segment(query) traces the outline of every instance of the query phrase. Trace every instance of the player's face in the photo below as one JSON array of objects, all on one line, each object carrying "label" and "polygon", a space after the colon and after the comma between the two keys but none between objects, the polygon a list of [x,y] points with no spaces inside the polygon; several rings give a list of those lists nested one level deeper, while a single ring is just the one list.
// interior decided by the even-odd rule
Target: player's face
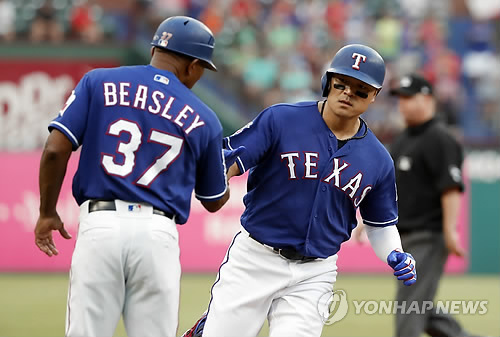
[{"label": "player's face", "polygon": [[345,117],[356,117],[362,114],[375,99],[377,91],[375,88],[357,79],[347,76],[336,74],[331,78],[331,89],[328,96],[328,103],[335,114]]}]

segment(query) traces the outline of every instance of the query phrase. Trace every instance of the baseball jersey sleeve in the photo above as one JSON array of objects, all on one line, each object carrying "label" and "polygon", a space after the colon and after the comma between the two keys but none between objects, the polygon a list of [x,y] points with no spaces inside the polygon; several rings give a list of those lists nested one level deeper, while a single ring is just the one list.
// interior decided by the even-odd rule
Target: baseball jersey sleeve
[{"label": "baseball jersey sleeve", "polygon": [[76,150],[82,143],[87,123],[88,112],[90,104],[90,81],[87,73],[80,81],[67,100],[64,106],[60,111],[58,116],[49,124],[49,130],[56,129],[63,133],[71,142],[73,146],[73,150]]},{"label": "baseball jersey sleeve", "polygon": [[227,180],[225,172],[226,171],[221,144],[222,144],[222,133],[220,133],[209,142],[206,149],[201,156],[197,164],[196,182],[195,189],[195,195],[197,199],[210,201],[219,199],[223,197],[227,189]]},{"label": "baseball jersey sleeve", "polygon": [[360,204],[360,212],[365,224],[376,227],[383,227],[397,224],[398,220],[398,215],[397,194],[395,178],[395,170],[393,165],[387,169],[386,175],[381,177],[377,183]]},{"label": "baseball jersey sleeve", "polygon": [[238,157],[236,161],[241,173],[243,173],[249,169],[257,165],[272,145],[274,127],[273,111],[271,106],[262,111],[254,120],[243,127],[230,136],[224,139],[224,147],[228,149],[233,150],[241,146],[245,146],[246,150],[242,155]]},{"label": "baseball jersey sleeve", "polygon": [[438,190],[442,192],[450,188],[458,187],[462,192],[464,189],[461,168],[463,160],[463,156],[461,148],[457,141],[449,134],[443,131],[442,133],[436,133],[435,142],[435,146],[429,147],[426,151],[424,155],[427,167],[429,167],[432,173],[431,176],[434,177],[434,184]]}]

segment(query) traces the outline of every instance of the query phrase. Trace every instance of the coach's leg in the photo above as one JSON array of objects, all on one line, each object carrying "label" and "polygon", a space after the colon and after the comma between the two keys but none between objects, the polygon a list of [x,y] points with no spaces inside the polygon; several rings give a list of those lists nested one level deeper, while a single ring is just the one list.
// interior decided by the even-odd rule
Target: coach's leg
[{"label": "coach's leg", "polygon": [[172,337],[176,336],[178,321],[180,281],[181,270],[179,256],[178,233],[174,221],[160,215],[153,215],[153,219],[148,223],[131,224],[136,230],[135,236],[130,238],[130,248],[127,255],[127,262],[125,267],[126,285],[125,303],[123,310],[124,323],[128,337]]},{"label": "coach's leg", "polygon": [[245,232],[241,232],[236,235],[227,252],[211,291],[211,299],[208,310],[207,320],[204,328],[203,337],[256,337],[264,322],[272,301],[274,294],[285,287],[289,281],[289,270],[286,261],[276,254],[251,238]]},{"label": "coach's leg", "polygon": [[120,231],[115,214],[111,212],[96,212],[88,215],[84,209],[85,203],[82,207],[78,236],[71,264],[66,320],[66,337],[112,337],[119,321],[124,298],[123,274],[121,260],[121,244]]}]

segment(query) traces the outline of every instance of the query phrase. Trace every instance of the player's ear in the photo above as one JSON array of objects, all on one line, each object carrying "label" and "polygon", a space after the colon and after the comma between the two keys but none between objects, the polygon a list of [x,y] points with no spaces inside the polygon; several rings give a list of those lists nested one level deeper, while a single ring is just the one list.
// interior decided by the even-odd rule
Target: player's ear
[{"label": "player's ear", "polygon": [[375,92],[375,93],[371,100],[371,103],[375,102],[375,100],[380,91],[380,89],[377,89]]},{"label": "player's ear", "polygon": [[156,47],[152,46],[150,51],[151,55],[151,58],[154,54],[155,48]]}]

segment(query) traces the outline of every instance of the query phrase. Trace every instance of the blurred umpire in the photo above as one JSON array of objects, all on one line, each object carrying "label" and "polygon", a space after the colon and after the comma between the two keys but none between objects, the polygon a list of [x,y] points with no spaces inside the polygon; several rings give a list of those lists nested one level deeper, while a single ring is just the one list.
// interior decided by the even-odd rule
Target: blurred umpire
[{"label": "blurred umpire", "polygon": [[[396,179],[398,190],[399,222],[397,226],[400,233],[404,250],[410,252],[419,263],[419,281],[411,288],[398,285],[397,300],[399,304],[405,301],[408,306],[413,301],[419,301],[419,308],[423,308],[423,301],[433,301],[449,253],[463,258],[465,253],[459,242],[457,230],[457,221],[460,204],[461,194],[464,188],[461,171],[463,160],[463,148],[436,117],[435,112],[436,103],[431,84],[419,74],[410,74],[401,79],[398,87],[391,90],[391,94],[399,97],[399,109],[407,125],[406,129],[396,137],[390,151],[396,167]],[[424,331],[431,336],[445,336],[454,337],[469,336],[454,318],[435,309],[429,309],[424,314],[413,311],[406,314],[398,311],[396,318],[396,336],[401,337],[419,337]]]}]

